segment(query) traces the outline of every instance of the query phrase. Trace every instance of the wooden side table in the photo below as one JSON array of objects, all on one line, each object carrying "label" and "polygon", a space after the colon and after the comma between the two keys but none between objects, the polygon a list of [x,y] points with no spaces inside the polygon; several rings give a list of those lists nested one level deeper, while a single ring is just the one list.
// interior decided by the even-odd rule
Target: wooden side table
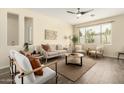
[{"label": "wooden side table", "polygon": [[124,51],[120,52],[118,52],[118,56],[117,59],[119,60],[120,55],[124,55]]}]

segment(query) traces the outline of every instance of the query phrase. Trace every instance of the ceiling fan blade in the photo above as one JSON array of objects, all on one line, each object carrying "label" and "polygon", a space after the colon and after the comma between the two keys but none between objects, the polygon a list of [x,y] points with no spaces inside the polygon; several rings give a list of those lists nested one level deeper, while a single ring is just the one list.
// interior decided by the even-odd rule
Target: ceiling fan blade
[{"label": "ceiling fan blade", "polygon": [[82,15],[88,12],[80,12],[81,15],[82,13]]},{"label": "ceiling fan blade", "polygon": [[67,11],[67,13],[76,14],[76,13],[71,11]]},{"label": "ceiling fan blade", "polygon": [[81,12],[80,12],[82,15],[89,12],[93,11],[95,9],[92,9],[87,11]]}]

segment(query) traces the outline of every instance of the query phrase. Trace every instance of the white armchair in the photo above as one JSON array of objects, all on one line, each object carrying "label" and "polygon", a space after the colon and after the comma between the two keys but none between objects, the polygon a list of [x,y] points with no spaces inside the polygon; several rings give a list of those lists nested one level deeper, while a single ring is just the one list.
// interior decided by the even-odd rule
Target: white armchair
[{"label": "white armchair", "polygon": [[[30,63],[28,58],[25,56],[14,50],[11,50],[10,53],[10,58],[13,58],[13,62],[16,66],[19,72],[19,74],[15,75],[15,79],[14,79],[16,84],[36,84],[40,83],[40,84],[44,83],[53,78],[56,77],[56,84],[57,82],[57,63],[56,61],[45,65],[40,65],[42,66],[33,70]],[[37,76],[33,73],[39,70],[42,69],[43,71],[43,75],[41,76]],[[56,71],[53,70],[48,67],[49,66],[54,64],[55,66]]]},{"label": "white armchair", "polygon": [[96,59],[97,56],[102,56],[103,58],[104,49],[103,51],[103,46],[97,46],[96,49],[89,49],[88,51],[88,55],[94,55]]},{"label": "white armchair", "polygon": [[80,53],[86,54],[86,50],[84,48],[83,50],[83,45],[75,45],[75,52]]}]

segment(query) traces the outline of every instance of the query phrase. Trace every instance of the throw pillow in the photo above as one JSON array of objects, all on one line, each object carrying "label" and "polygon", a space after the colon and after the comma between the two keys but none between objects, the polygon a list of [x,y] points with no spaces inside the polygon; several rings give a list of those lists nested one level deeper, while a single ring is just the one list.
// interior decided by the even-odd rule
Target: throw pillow
[{"label": "throw pillow", "polygon": [[55,44],[51,44],[50,47],[50,51],[56,51],[56,45]]},{"label": "throw pillow", "polygon": [[[40,63],[39,59],[36,58],[30,55],[27,56],[30,61],[32,68],[35,69],[41,67],[41,63]],[[33,73],[36,75],[43,75],[43,70],[41,69],[35,72]]]},{"label": "throw pillow", "polygon": [[44,50],[48,52],[50,51],[50,47],[47,43],[46,45],[43,44],[41,45]]},{"label": "throw pillow", "polygon": [[37,53],[41,55],[43,55],[43,48],[40,46],[36,46],[37,48]]},{"label": "throw pillow", "polygon": [[[26,58],[27,56],[33,69],[35,69],[39,67],[41,67],[41,63],[40,63],[39,59],[36,58],[31,55],[31,53],[27,53],[23,51],[20,51],[20,53],[26,56]],[[36,75],[43,75],[43,70],[41,69],[35,72],[33,73]]]},{"label": "throw pillow", "polygon": [[63,49],[62,45],[58,45],[56,46],[57,50],[63,50]]}]

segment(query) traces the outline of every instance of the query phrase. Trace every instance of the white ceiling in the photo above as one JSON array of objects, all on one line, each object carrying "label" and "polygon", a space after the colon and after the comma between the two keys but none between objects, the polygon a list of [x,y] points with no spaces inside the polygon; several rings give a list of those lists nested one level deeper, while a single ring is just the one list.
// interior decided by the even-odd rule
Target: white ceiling
[{"label": "white ceiling", "polygon": [[[124,8],[93,8],[94,10],[88,13],[83,15],[78,19],[77,20],[76,15],[67,13],[66,11],[72,11],[77,12],[77,9],[75,8],[34,8],[31,10],[35,11],[43,13],[42,14],[58,18],[63,20],[73,25],[76,24],[82,23],[95,20],[104,18],[118,15],[123,14],[124,14]],[[91,9],[89,8],[81,8],[81,11],[85,11]],[[91,14],[95,14],[95,16],[93,17],[90,16]]]}]

